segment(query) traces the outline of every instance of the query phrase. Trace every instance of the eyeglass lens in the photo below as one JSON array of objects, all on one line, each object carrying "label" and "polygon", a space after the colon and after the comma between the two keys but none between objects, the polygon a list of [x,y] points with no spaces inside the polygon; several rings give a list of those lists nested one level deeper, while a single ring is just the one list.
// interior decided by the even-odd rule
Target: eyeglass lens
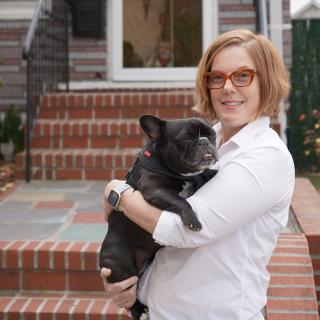
[{"label": "eyeglass lens", "polygon": [[237,71],[228,76],[226,74],[220,73],[215,73],[208,75],[207,82],[208,80],[208,86],[211,88],[221,88],[224,86],[227,79],[230,79],[233,85],[238,87],[247,86],[251,84],[254,74],[255,73],[251,70],[244,70],[240,71]]}]

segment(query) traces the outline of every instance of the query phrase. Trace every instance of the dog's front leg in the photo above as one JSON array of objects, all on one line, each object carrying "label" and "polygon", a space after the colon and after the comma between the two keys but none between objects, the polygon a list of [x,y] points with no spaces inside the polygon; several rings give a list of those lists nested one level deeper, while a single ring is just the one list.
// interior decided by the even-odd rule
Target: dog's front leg
[{"label": "dog's front leg", "polygon": [[189,203],[184,199],[177,195],[177,192],[170,189],[158,188],[150,188],[142,191],[143,196],[148,202],[157,207],[163,210],[166,210],[174,212],[180,216],[184,224],[190,229],[194,231],[199,231],[202,227],[195,213]]}]

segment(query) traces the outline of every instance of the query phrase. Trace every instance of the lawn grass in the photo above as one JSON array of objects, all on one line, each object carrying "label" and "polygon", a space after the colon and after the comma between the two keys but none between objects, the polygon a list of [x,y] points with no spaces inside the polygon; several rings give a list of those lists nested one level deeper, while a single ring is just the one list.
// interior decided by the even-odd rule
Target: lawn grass
[{"label": "lawn grass", "polygon": [[320,176],[319,174],[307,173],[297,173],[296,176],[299,177],[305,177],[309,178],[309,179],[316,189],[320,192]]},{"label": "lawn grass", "polygon": [[318,175],[311,175],[307,177],[309,178],[309,179],[318,191],[320,192],[320,176]]}]

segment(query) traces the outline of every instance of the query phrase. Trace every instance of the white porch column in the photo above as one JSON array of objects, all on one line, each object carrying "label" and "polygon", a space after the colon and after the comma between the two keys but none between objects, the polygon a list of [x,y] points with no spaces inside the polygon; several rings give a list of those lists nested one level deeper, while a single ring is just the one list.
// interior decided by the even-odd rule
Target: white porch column
[{"label": "white porch column", "polygon": [[[270,39],[277,49],[280,55],[283,57],[283,11],[282,0],[269,0],[269,6],[270,26],[269,24],[270,32]],[[278,118],[280,125],[280,136],[282,140],[286,143],[287,141],[286,137],[285,130],[287,126],[287,120],[284,103],[282,102],[280,106],[280,112]]]}]

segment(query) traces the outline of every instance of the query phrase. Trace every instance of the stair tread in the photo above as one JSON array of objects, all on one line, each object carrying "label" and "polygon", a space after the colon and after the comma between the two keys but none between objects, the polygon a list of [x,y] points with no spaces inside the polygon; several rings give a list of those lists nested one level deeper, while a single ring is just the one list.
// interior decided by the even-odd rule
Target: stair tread
[{"label": "stair tread", "polygon": [[102,118],[92,119],[94,118],[88,119],[83,118],[75,119],[54,119],[38,118],[36,124],[42,124],[46,123],[53,124],[64,124],[68,123],[70,124],[82,122],[82,123],[95,124],[102,124],[106,123],[111,124],[111,123],[120,124],[126,124],[130,123],[131,124],[135,124],[139,125],[139,121],[136,117],[135,119],[129,118],[123,118],[119,119],[115,118],[110,118],[106,119]]},{"label": "stair tread", "polygon": [[[138,152],[142,149],[140,148],[128,148],[114,149],[92,148],[87,148],[71,149],[73,148],[65,149],[67,148],[60,149],[36,148],[38,149],[33,149],[31,150],[31,154],[41,154],[45,153],[48,154],[71,154],[69,153],[76,154],[101,154],[122,155],[126,154],[131,155],[138,154]],[[25,151],[23,151],[16,155],[19,156],[25,155]]]},{"label": "stair tread", "polygon": [[120,139],[129,136],[144,136],[143,130],[140,127],[138,119],[88,119],[83,118],[79,119],[56,119],[52,120],[48,119],[38,119],[36,123],[33,138],[39,139],[43,138],[48,139],[60,136],[63,139],[70,137],[89,137],[87,138],[98,137],[108,138],[112,137]]},{"label": "stair tread", "polygon": [[16,313],[25,314],[25,313],[38,315],[39,314],[50,314],[50,317],[54,315],[56,316],[68,314],[70,319],[75,319],[77,316],[82,315],[87,319],[94,319],[97,315],[102,316],[113,316],[119,319],[129,319],[126,310],[117,307],[114,302],[106,297],[105,293],[96,293],[68,292],[48,292],[44,293],[34,292],[20,292],[13,294],[1,294],[0,305],[0,314],[7,314]]}]

